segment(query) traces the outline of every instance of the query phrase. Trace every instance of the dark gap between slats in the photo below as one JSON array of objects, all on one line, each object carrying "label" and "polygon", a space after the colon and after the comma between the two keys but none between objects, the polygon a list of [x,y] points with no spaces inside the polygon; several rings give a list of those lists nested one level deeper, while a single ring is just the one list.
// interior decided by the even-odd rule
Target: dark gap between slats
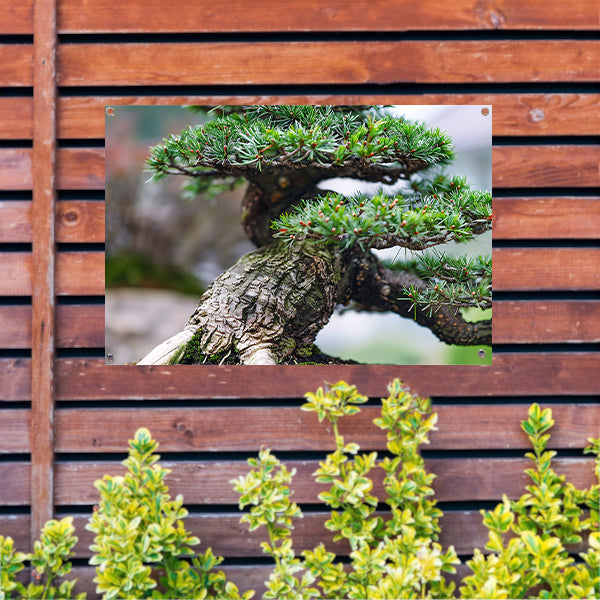
[{"label": "dark gap between slats", "polygon": [[505,344],[493,343],[492,348],[492,354],[511,353],[518,353],[522,354],[529,353],[563,353],[567,352],[573,354],[595,352],[600,352],[600,343],[587,343],[575,342],[553,343],[544,344],[538,343],[530,343],[518,343]]},{"label": "dark gap between slats", "polygon": [[58,201],[65,200],[76,200],[103,201],[105,198],[105,190],[57,190],[57,197]]}]

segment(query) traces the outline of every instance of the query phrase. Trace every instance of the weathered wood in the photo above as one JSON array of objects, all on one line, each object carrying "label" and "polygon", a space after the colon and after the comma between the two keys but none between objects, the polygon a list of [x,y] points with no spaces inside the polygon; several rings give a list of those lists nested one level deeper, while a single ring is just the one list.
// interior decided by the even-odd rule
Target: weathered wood
[{"label": "weathered wood", "polygon": [[30,44],[4,44],[0,43],[0,85],[3,87],[31,87],[33,84],[33,46]]},{"label": "weathered wood", "polygon": [[0,411],[0,440],[2,440],[0,447],[0,454],[17,454],[21,453],[26,454],[30,452],[31,448],[31,438],[30,434],[31,426],[31,411],[24,409],[12,409]]},{"label": "weathered wood", "polygon": [[491,366],[359,366],[336,366],[335,373],[327,366],[277,366],[277,376],[267,367],[199,367],[194,366],[150,367],[111,366],[109,378],[103,360],[84,360],[66,359],[57,361],[57,398],[64,400],[95,399],[128,399],[235,398],[253,399],[268,398],[298,398],[308,391],[312,391],[332,379],[349,381],[356,385],[361,393],[376,397],[387,395],[386,385],[395,378],[401,378],[414,392],[422,395],[454,397],[524,395],[576,395],[597,394],[600,390],[600,383],[596,375],[600,362],[598,354],[591,352],[560,352],[542,353],[504,353],[495,355]]},{"label": "weathered wood", "polygon": [[0,99],[0,113],[3,117],[0,121],[0,139],[12,140],[15,139],[32,139],[33,133],[33,102],[32,98],[24,97],[4,97]]},{"label": "weathered wood", "polygon": [[492,3],[481,2],[474,4],[468,0],[455,1],[450,12],[443,0],[397,5],[376,1],[360,0],[350,5],[342,0],[333,0],[324,4],[314,0],[295,5],[279,0],[251,11],[242,0],[230,0],[220,5],[218,10],[209,5],[191,3],[174,12],[164,10],[160,0],[151,0],[145,3],[140,0],[115,5],[106,0],[85,5],[84,10],[75,0],[69,0],[59,4],[59,26],[61,32],[211,32],[230,31],[251,32],[278,31],[396,31],[419,30],[520,29],[593,29],[597,16],[591,0],[582,0],[569,11],[568,7],[557,2],[544,3],[540,0],[529,2],[524,7],[516,0],[504,0]]},{"label": "weathered wood", "polygon": [[555,343],[600,342],[600,301],[589,301],[556,300],[552,301],[499,301],[494,303],[493,313],[494,323],[494,343]]},{"label": "weathered wood", "polygon": [[[554,30],[558,29],[593,30],[597,23],[597,8],[591,0],[582,0],[571,5],[555,1],[534,0],[524,4],[516,0],[474,3],[469,0],[454,1],[451,11],[447,10],[447,4],[440,0],[398,6],[380,1],[362,0],[351,5],[341,0],[331,1],[326,4],[313,0],[297,5],[280,0],[248,11],[247,4],[239,0],[231,0],[219,5],[219,11],[210,5],[193,3],[178,7],[178,11],[165,11],[160,0],[145,2],[138,0],[115,4],[105,0],[83,5],[75,0],[66,0],[59,3],[58,23],[59,33],[147,32],[199,32],[212,33],[236,31],[245,32],[286,31],[373,31],[511,29]],[[33,33],[32,18],[33,0],[23,0],[19,2],[3,2],[0,11],[0,34]]]},{"label": "weathered wood", "polygon": [[2,273],[0,280],[0,295],[11,296],[17,296],[22,295],[26,296],[31,295],[32,286],[31,282],[32,274],[32,257],[31,253],[21,252],[7,252],[5,253],[0,253],[0,273]]},{"label": "weathered wood", "polygon": [[591,135],[600,133],[600,120],[596,118],[600,103],[600,94],[455,94],[396,95],[336,95],[248,96],[219,97],[211,96],[117,96],[61,97],[58,102],[58,138],[103,138],[105,134],[105,105],[163,105],[266,104],[334,104],[459,105],[493,105],[493,136],[528,135]]},{"label": "weathered wood", "polygon": [[32,222],[33,254],[32,259],[32,381],[31,428],[34,433],[31,440],[31,540],[37,539],[45,523],[52,518],[54,509],[54,367],[55,345],[55,223],[56,93],[56,0],[48,0],[34,5],[34,85],[33,108],[33,187]]},{"label": "weathered wood", "polygon": [[[104,224],[105,210],[105,203],[101,201],[64,201],[56,202],[56,242],[105,242],[105,228]],[[2,218],[0,222],[0,243],[32,242],[32,203],[28,201],[0,201],[0,214]]]},{"label": "weathered wood", "polygon": [[598,166],[600,162],[600,146],[556,145],[544,146],[495,146],[492,150],[493,172],[493,187],[503,187],[507,188],[536,186],[543,187],[595,187],[600,185],[600,179]]},{"label": "weathered wood", "polygon": [[0,477],[3,484],[0,488],[0,505],[5,506],[28,506],[31,502],[31,470],[29,462],[6,461],[8,462],[0,462]]},{"label": "weathered wood", "polygon": [[105,242],[105,203],[102,201],[65,201],[57,202],[56,224],[57,228],[56,235],[59,242]]},{"label": "weathered wood", "polygon": [[[140,425],[148,428],[159,443],[161,452],[255,452],[258,443],[277,451],[334,451],[335,443],[329,426],[318,423],[315,413],[302,412],[299,407],[253,407],[251,411],[234,408],[207,408],[145,409],[141,417],[139,409],[61,409],[56,413],[57,453],[122,452]],[[507,404],[492,405],[438,406],[434,404],[433,411],[438,414],[437,431],[432,432],[427,450],[456,450],[529,449],[530,443],[519,425],[527,417],[527,407]],[[552,407],[556,424],[552,431],[552,448],[584,448],[587,444],[587,438],[600,428],[600,405],[582,404],[567,404]],[[372,423],[382,413],[379,406],[362,407],[360,417],[340,420],[340,432],[346,439],[357,443],[365,450],[386,449],[386,434]],[[465,437],[463,425],[469,423],[469,435]]]},{"label": "weathered wood", "polygon": [[61,252],[57,258],[57,295],[102,295],[104,291],[104,252]]},{"label": "weathered wood", "polygon": [[589,198],[565,197],[543,197],[515,198],[495,196],[493,200],[493,240],[510,239],[596,239],[600,230],[600,197]]},{"label": "weathered wood", "polygon": [[6,401],[17,400],[30,400],[31,396],[31,360],[20,358],[0,358],[0,400]]},{"label": "weathered wood", "polygon": [[100,190],[104,189],[104,148],[60,148],[57,153],[57,168],[56,172],[57,184],[57,189],[68,190]]},{"label": "weathered wood", "polygon": [[126,44],[64,44],[58,51],[58,81],[61,86],[104,85],[172,85],[315,84],[450,83],[537,81],[596,81],[598,77],[597,52],[598,42],[587,40],[518,40],[512,41],[288,42],[256,42],[252,44],[233,42]]},{"label": "weathered wood", "polygon": [[[454,458],[450,459],[425,459],[426,468],[437,475],[433,485],[438,501],[500,501],[504,493],[510,498],[518,498],[525,490],[525,486],[531,481],[523,471],[531,466],[531,461],[524,458]],[[178,463],[164,460],[163,465],[171,470],[165,481],[169,486],[172,495],[182,494],[186,505],[237,505],[240,496],[233,490],[230,481],[247,472],[249,468],[244,461],[205,461]],[[92,483],[106,474],[116,475],[125,472],[119,463],[97,462],[57,462],[56,469],[56,505],[92,505],[98,503],[99,495]],[[301,503],[319,503],[318,494],[327,489],[323,484],[316,483],[312,475],[319,465],[318,461],[292,461],[285,461],[288,468],[298,470],[291,487],[294,491],[294,501]],[[590,487],[595,481],[592,458],[554,458],[552,467],[578,487]],[[374,496],[383,497],[382,477],[384,472],[379,469],[373,473]],[[0,498],[6,494],[0,490]]]},{"label": "weathered wood", "polygon": [[32,189],[32,150],[24,148],[0,148],[0,190],[28,190]]},{"label": "weathered wood", "polygon": [[600,273],[597,267],[600,262],[600,248],[559,248],[505,248],[492,250],[493,270],[493,288],[498,291],[511,290],[517,291],[546,290],[597,290],[600,285]]}]

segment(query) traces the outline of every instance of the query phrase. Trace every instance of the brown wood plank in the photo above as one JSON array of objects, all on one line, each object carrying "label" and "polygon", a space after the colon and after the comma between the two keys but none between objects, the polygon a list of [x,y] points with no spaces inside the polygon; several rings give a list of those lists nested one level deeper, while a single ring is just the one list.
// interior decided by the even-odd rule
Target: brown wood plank
[{"label": "brown wood plank", "polygon": [[8,462],[0,462],[0,480],[4,483],[0,487],[0,506],[25,506],[30,505],[31,493],[31,483],[30,478],[31,472],[30,465],[28,462],[6,461]]},{"label": "brown wood plank", "polygon": [[[523,471],[531,466],[531,461],[524,458],[456,458],[452,459],[426,459],[426,469],[438,475],[433,484],[437,501],[500,501],[504,493],[511,499],[520,497],[530,480]],[[186,505],[207,505],[212,504],[237,505],[239,497],[233,490],[230,481],[247,472],[248,468],[245,462],[225,461],[176,463],[164,460],[163,466],[172,470],[165,480],[173,497],[182,493]],[[122,474],[125,470],[118,463],[62,462],[56,464],[56,505],[96,505],[100,497],[93,483],[107,473],[113,475]],[[328,488],[322,484],[316,483],[312,475],[319,465],[318,461],[286,461],[286,467],[298,470],[291,487],[294,491],[294,500],[299,503],[319,503],[318,494]],[[592,458],[554,458],[553,468],[578,487],[590,487],[595,481]],[[379,469],[373,473],[373,491],[375,496],[383,497],[382,479],[383,471]]]},{"label": "brown wood plank", "polygon": [[33,0],[21,0],[17,2],[4,2],[0,3],[0,34],[18,34],[33,33]]},{"label": "brown wood plank", "polygon": [[587,135],[600,134],[600,120],[596,116],[600,106],[600,94],[425,94],[387,95],[234,96],[227,97],[203,96],[112,96],[60,97],[58,103],[58,138],[103,138],[105,134],[105,105],[169,105],[260,104],[340,104],[455,105],[493,105],[493,135],[499,136],[524,135]]},{"label": "brown wood plank", "polygon": [[494,146],[492,150],[493,172],[493,186],[506,188],[536,186],[543,187],[595,187],[600,185],[599,167],[600,161],[600,146],[582,145],[553,145],[539,146]]},{"label": "brown wood plank", "polygon": [[530,197],[524,198],[493,197],[493,240],[510,239],[597,239],[600,228],[600,197]]},{"label": "brown wood plank", "polygon": [[61,252],[57,257],[57,268],[56,283],[58,295],[104,295],[104,252]]},{"label": "brown wood plank", "polygon": [[497,291],[511,290],[515,291],[548,290],[597,290],[600,285],[600,273],[598,269],[600,262],[600,248],[501,248],[492,250],[493,264],[493,289]]},{"label": "brown wood plank", "polygon": [[21,453],[26,454],[31,451],[30,427],[31,415],[31,411],[24,409],[12,409],[10,410],[2,410],[0,413],[0,439],[2,443],[0,446],[0,454],[16,454]]},{"label": "brown wood plank", "polygon": [[90,201],[64,200],[57,203],[56,224],[56,234],[58,242],[105,242],[105,203],[101,201]]},{"label": "brown wood plank", "polygon": [[104,189],[104,149],[100,148],[60,148],[57,153],[57,170],[56,174],[57,182],[57,188],[63,190],[89,190],[99,190]]},{"label": "brown wood plank", "polygon": [[33,46],[30,44],[4,44],[0,43],[0,87],[29,87],[33,85]]},{"label": "brown wood plank", "polygon": [[[254,452],[262,444],[276,451],[334,451],[335,443],[328,427],[319,424],[315,414],[301,411],[299,407],[254,407],[250,410],[235,408],[175,408],[145,409],[141,418],[139,409],[61,409],[56,412],[57,453],[122,452],[142,422],[159,443],[161,452],[212,452],[227,451]],[[520,426],[521,421],[527,418],[527,406],[502,404],[501,405],[435,406],[433,410],[438,414],[438,430],[431,433],[428,450],[455,450],[528,449],[530,445]],[[587,444],[587,439],[600,429],[600,405],[582,404],[552,406],[556,424],[552,431],[552,448],[584,448]],[[362,407],[360,417],[340,421],[340,432],[346,439],[357,443],[365,450],[386,449],[386,434],[371,423],[382,414],[379,406]],[[469,423],[469,436],[465,436],[464,423]]]},{"label": "brown wood plank", "polygon": [[22,358],[0,358],[0,400],[6,401],[17,400],[30,400],[31,394],[31,360]]},{"label": "brown wood plank", "polygon": [[174,12],[163,10],[164,6],[159,0],[133,0],[115,5],[108,0],[100,0],[82,7],[76,0],[66,0],[59,4],[59,28],[62,33],[103,32],[197,32],[332,31],[387,31],[497,29],[592,29],[596,26],[597,12],[592,0],[581,0],[572,6],[555,2],[530,1],[524,5],[516,0],[502,0],[492,3],[481,2],[474,4],[468,0],[455,0],[451,12],[443,0],[430,0],[426,2],[396,5],[377,0],[359,0],[349,4],[341,0],[331,0],[325,4],[316,0],[310,0],[299,5],[278,0],[254,7],[249,12],[247,4],[240,0],[229,0],[219,5],[219,9],[203,3],[189,3]]},{"label": "brown wood plank", "polygon": [[5,253],[0,253],[0,273],[2,273],[2,277],[0,277],[0,296],[17,296],[22,295],[27,296],[31,295],[31,290],[32,258],[31,253],[21,252],[7,252]]},{"label": "brown wood plank", "polygon": [[31,212],[31,207],[32,203],[28,201],[0,201],[0,243],[32,242],[32,230],[31,223],[32,219]]},{"label": "brown wood plank", "polygon": [[[142,85],[313,84],[379,84],[403,82],[420,83],[449,83],[557,81],[595,81],[598,77],[597,52],[598,42],[574,40],[519,40],[513,41],[295,42],[278,42],[234,43],[219,42],[193,43],[69,44],[61,45],[58,54],[58,82],[63,86],[108,85]],[[179,65],[175,72],[172,67],[173,63]]]},{"label": "brown wood plank", "polygon": [[[104,305],[58,305],[56,312],[56,346],[62,348],[75,348],[102,347],[104,343]],[[31,348],[31,306],[12,305],[6,306],[0,306],[0,329],[2,333],[1,347],[6,348]]]},{"label": "brown wood plank", "polygon": [[0,115],[2,115],[0,122],[0,139],[10,140],[17,139],[32,139],[33,133],[33,102],[31,98],[25,97],[6,97],[0,99]]},{"label": "brown wood plank", "polygon": [[[152,367],[110,366],[108,372],[104,360],[64,359],[57,361],[57,400],[104,399],[203,399],[236,398],[252,399],[271,398],[300,398],[306,392],[315,390],[326,382],[344,380],[355,384],[361,393],[374,397],[387,396],[386,385],[395,378],[399,378],[416,393],[423,395],[460,397],[487,396],[589,395],[600,393],[600,382],[596,376],[600,363],[600,356],[592,352],[553,352],[549,353],[504,353],[495,355],[491,366],[338,366],[332,371],[330,367],[308,366],[277,366],[277,377],[272,377],[273,371],[263,367],[199,367],[194,366]],[[481,384],[481,378],[485,373],[485,384]],[[25,360],[19,368],[27,368]]]},{"label": "brown wood plank", "polygon": [[32,391],[31,428],[35,433],[31,440],[31,540],[37,539],[46,522],[52,518],[54,509],[54,368],[55,346],[55,207],[56,201],[55,178],[56,146],[56,8],[57,0],[48,0],[34,5],[34,84],[33,107],[33,178],[32,229],[33,246],[32,301]]},{"label": "brown wood plank", "polygon": [[[56,241],[61,242],[105,242],[105,205],[103,201],[88,201],[64,200],[56,203]],[[32,242],[32,203],[28,201],[0,201],[0,243]]]},{"label": "brown wood plank", "polygon": [[17,148],[0,148],[0,190],[32,190],[32,153],[31,149]]},{"label": "brown wood plank", "polygon": [[[600,147],[576,145],[550,146],[493,146],[493,187],[591,187],[600,184],[598,173],[598,162],[600,158]],[[88,189],[99,190],[104,189],[104,148],[60,148],[57,154],[58,169],[57,174],[57,188],[66,190],[77,189]],[[31,190],[31,151],[27,149],[0,149],[0,178],[2,189]]]},{"label": "brown wood plank", "polygon": [[585,342],[589,343],[600,342],[600,301],[571,301],[556,300],[554,301],[502,301],[494,302],[493,312],[494,324],[493,339],[494,343],[570,343]]}]

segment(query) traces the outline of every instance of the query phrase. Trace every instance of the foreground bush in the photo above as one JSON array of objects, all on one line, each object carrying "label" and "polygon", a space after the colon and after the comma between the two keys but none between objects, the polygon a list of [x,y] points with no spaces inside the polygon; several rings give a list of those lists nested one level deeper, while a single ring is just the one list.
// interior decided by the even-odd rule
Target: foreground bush
[{"label": "foreground bush", "polygon": [[[249,460],[250,472],[231,482],[240,495],[240,507],[250,509],[242,518],[252,531],[264,526],[269,534],[262,550],[275,560],[264,598],[600,598],[599,484],[581,491],[553,471],[551,462],[556,453],[547,449],[553,423],[551,410],[532,405],[522,427],[532,443],[532,467],[526,471],[531,480],[524,495],[514,502],[505,497],[493,511],[481,511],[490,536],[484,552],[477,549],[467,565],[471,572],[456,586],[451,576],[460,562],[453,547],[443,549],[438,541],[440,512],[431,485],[436,475],[427,472],[418,450],[436,425],[437,415],[431,412],[430,400],[411,395],[397,380],[391,383],[376,425],[386,432],[388,456],[379,461],[376,453],[362,454],[358,445],[343,439],[337,426],[340,418],[357,414],[367,398],[345,382],[307,394],[303,409],[317,413],[318,421],[329,420],[337,446],[313,475],[328,488],[319,498],[332,509],[326,525],[335,540],[346,539],[350,547],[349,564],[342,562],[322,544],[297,556],[291,544],[293,520],[302,516],[300,508],[291,500],[293,473],[267,449]],[[172,500],[164,480],[169,471],[158,464],[157,444],[143,427],[130,442],[125,476],[107,476],[96,482],[101,500],[87,526],[95,535],[91,564],[96,565],[97,592],[105,599],[130,598],[250,598],[254,592],[241,593],[216,567],[223,561],[209,550],[197,556],[193,549],[200,541],[184,528],[186,512],[181,495]],[[75,541],[72,518],[48,522],[32,554],[16,553],[12,539],[0,536],[0,599],[71,599],[75,580],[68,580]],[[372,471],[384,469],[385,502],[391,509],[384,519],[374,512],[382,504],[373,494]],[[29,561],[36,580],[27,587],[15,579]],[[592,440],[586,451],[596,454],[595,475],[600,480],[599,440]],[[585,539],[589,548],[575,559],[566,548]]]}]

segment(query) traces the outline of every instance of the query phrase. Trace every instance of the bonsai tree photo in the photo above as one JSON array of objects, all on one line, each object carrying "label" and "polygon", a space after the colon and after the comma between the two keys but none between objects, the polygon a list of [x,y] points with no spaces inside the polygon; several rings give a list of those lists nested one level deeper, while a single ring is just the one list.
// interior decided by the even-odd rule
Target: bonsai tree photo
[{"label": "bonsai tree photo", "polygon": [[[136,364],[324,364],[346,362],[324,354],[315,345],[315,338],[336,309],[389,313],[415,321],[447,344],[466,346],[492,345],[492,317],[471,323],[464,309],[490,309],[492,304],[492,255],[478,256],[443,251],[450,242],[462,244],[492,229],[492,192],[474,188],[465,178],[445,173],[455,157],[452,139],[441,130],[397,116],[389,107],[289,105],[220,106],[211,110],[195,107],[204,119],[152,147],[147,162],[151,182],[175,175],[185,178],[186,192],[201,196],[210,186],[247,181],[241,209],[243,230],[256,247],[217,277],[207,289],[183,329],[154,348]],[[346,194],[326,189],[328,179],[345,178],[369,183],[372,191]],[[391,259],[385,257],[384,249],[396,249]]]}]

